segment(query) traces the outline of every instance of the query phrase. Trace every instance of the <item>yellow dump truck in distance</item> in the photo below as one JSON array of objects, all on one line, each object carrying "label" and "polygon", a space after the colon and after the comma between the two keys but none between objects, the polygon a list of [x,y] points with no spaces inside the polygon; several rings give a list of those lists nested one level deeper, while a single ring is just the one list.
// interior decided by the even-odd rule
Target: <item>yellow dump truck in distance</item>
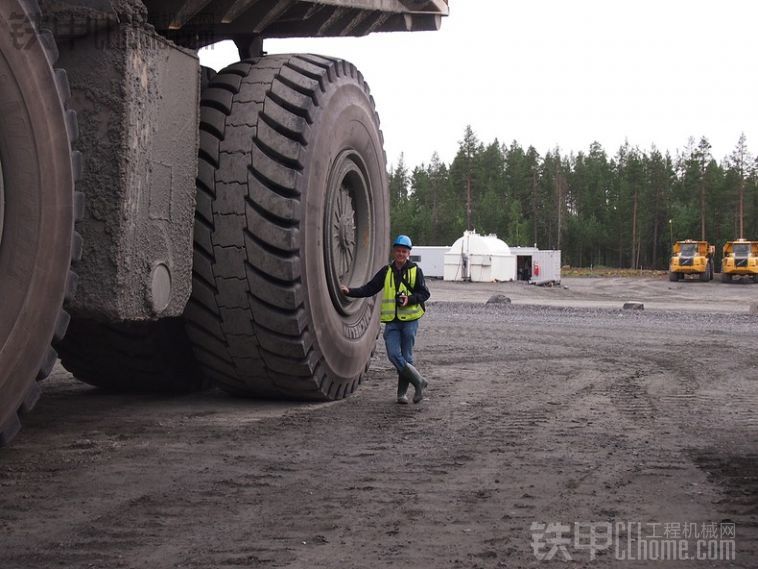
[{"label": "yellow dump truck in distance", "polygon": [[686,275],[697,275],[700,281],[706,282],[713,279],[713,256],[715,252],[715,246],[709,245],[707,241],[684,240],[673,243],[672,255],[669,268],[669,281],[676,281],[684,279]]},{"label": "yellow dump truck in distance", "polygon": [[752,278],[753,282],[758,282],[758,241],[751,241],[740,239],[734,241],[730,241],[725,244],[723,248],[722,268],[721,277],[722,282],[731,282],[734,277],[745,277]]}]

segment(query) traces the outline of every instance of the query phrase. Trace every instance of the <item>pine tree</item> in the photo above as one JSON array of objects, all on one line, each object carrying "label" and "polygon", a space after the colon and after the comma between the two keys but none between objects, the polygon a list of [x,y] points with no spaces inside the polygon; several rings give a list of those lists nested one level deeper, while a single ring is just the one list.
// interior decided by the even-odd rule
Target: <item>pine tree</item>
[{"label": "pine tree", "polygon": [[653,146],[651,153],[647,156],[645,170],[646,174],[647,198],[650,205],[650,211],[647,221],[651,228],[650,255],[648,265],[654,268],[664,268],[668,262],[666,254],[661,255],[661,251],[667,252],[670,247],[663,246],[669,239],[664,230],[667,220],[667,208],[670,198],[674,177],[671,157],[668,153],[664,156]]},{"label": "pine tree", "polygon": [[506,203],[505,160],[500,144],[497,139],[477,155],[475,161],[475,177],[477,181],[476,192],[474,196],[474,226],[484,234],[493,233],[502,235],[506,225]]},{"label": "pine tree", "polygon": [[752,174],[751,169],[753,162],[747,147],[746,137],[743,131],[740,137],[735,148],[728,158],[727,163],[730,170],[736,175],[737,212],[736,210],[737,226],[737,233],[741,239],[744,238],[744,214],[746,181]]},{"label": "pine tree", "polygon": [[401,153],[398,163],[391,171],[389,176],[390,209],[391,233],[393,236],[401,233],[406,234],[412,233],[412,229],[411,224],[413,216],[409,204],[409,194],[410,182],[408,170],[405,164],[404,155]]},{"label": "pine tree", "polygon": [[478,156],[484,151],[483,146],[474,133],[470,125],[466,125],[463,138],[459,143],[459,149],[450,167],[450,185],[445,205],[448,212],[454,212],[454,216],[450,219],[452,223],[448,227],[447,234],[455,230],[456,239],[461,235],[464,229],[473,229],[474,205],[477,193],[482,192],[476,166]]},{"label": "pine tree", "polygon": [[700,140],[693,156],[697,162],[698,167],[699,181],[698,189],[700,209],[700,240],[706,240],[706,208],[707,202],[706,197],[707,193],[706,176],[708,167],[712,159],[711,150],[711,144],[704,135]]}]

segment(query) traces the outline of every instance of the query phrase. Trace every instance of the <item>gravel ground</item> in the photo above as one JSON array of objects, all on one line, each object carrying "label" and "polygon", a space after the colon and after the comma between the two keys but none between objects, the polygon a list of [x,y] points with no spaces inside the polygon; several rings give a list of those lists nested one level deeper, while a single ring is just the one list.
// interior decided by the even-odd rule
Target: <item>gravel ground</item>
[{"label": "gravel ground", "polygon": [[[417,363],[432,385],[421,405],[399,406],[394,403],[395,376],[380,347],[366,382],[353,398],[330,405],[298,405],[238,400],[216,391],[175,398],[113,395],[85,386],[58,369],[14,445],[0,454],[0,568],[143,567],[439,568],[600,567],[757,567],[758,563],[758,377],[755,362],[758,317],[747,313],[758,287],[623,279],[574,279],[552,289],[513,284],[430,283],[433,295],[417,341]],[[645,311],[621,311],[625,299],[645,302]],[[483,304],[494,293],[512,297],[513,304]],[[660,560],[670,545],[683,561]],[[728,558],[732,527],[735,559]]]}]

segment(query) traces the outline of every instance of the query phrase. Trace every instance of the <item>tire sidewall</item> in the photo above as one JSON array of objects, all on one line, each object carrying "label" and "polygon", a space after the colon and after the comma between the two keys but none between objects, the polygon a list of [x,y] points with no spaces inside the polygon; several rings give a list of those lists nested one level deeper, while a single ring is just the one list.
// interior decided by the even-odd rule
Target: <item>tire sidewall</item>
[{"label": "tire sidewall", "polygon": [[64,113],[52,69],[38,37],[20,49],[15,45],[6,14],[25,13],[15,0],[11,0],[10,7],[0,10],[0,144],[0,158],[3,168],[5,203],[5,217],[0,249],[0,297],[4,311],[0,323],[0,388],[3,398],[23,395],[24,385],[36,377],[43,356],[49,347],[64,298],[71,257],[71,243],[73,228],[73,180],[69,142]]},{"label": "tire sidewall", "polygon": [[379,329],[378,318],[380,303],[376,298],[356,299],[350,315],[342,314],[335,306],[328,281],[324,249],[327,245],[324,241],[324,231],[327,191],[335,162],[346,151],[356,151],[365,166],[364,177],[369,186],[370,199],[371,236],[369,244],[357,243],[357,255],[371,255],[364,275],[352,274],[352,281],[368,281],[387,260],[388,250],[389,203],[387,192],[386,165],[378,121],[372,102],[354,77],[349,75],[340,77],[322,97],[320,111],[315,117],[312,129],[316,134],[309,143],[304,158],[303,180],[309,181],[305,192],[302,255],[304,266],[303,277],[307,298],[307,310],[314,330],[315,348],[319,350],[331,381],[341,384],[355,382],[365,370],[374,348]]}]

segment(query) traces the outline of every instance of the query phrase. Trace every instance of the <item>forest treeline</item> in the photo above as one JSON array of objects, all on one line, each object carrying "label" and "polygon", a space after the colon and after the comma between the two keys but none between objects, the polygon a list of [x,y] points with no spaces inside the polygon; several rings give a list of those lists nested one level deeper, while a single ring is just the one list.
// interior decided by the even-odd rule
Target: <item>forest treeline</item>
[{"label": "forest treeline", "polygon": [[673,157],[654,148],[645,151],[625,143],[611,157],[601,145],[594,142],[586,152],[563,155],[558,147],[542,156],[532,147],[524,148],[515,141],[508,146],[497,141],[485,145],[468,126],[451,165],[442,163],[435,152],[430,162],[409,169],[402,156],[390,172],[392,234],[408,233],[418,245],[451,245],[468,227],[484,234],[493,233],[510,245],[537,246],[542,249],[561,249],[563,263],[575,266],[599,265],[636,268],[667,268],[672,240],[703,238],[716,245],[718,253],[726,241],[741,237],[758,240],[758,196],[757,165],[742,134],[731,154],[719,162],[712,155],[708,139],[692,140]]}]

